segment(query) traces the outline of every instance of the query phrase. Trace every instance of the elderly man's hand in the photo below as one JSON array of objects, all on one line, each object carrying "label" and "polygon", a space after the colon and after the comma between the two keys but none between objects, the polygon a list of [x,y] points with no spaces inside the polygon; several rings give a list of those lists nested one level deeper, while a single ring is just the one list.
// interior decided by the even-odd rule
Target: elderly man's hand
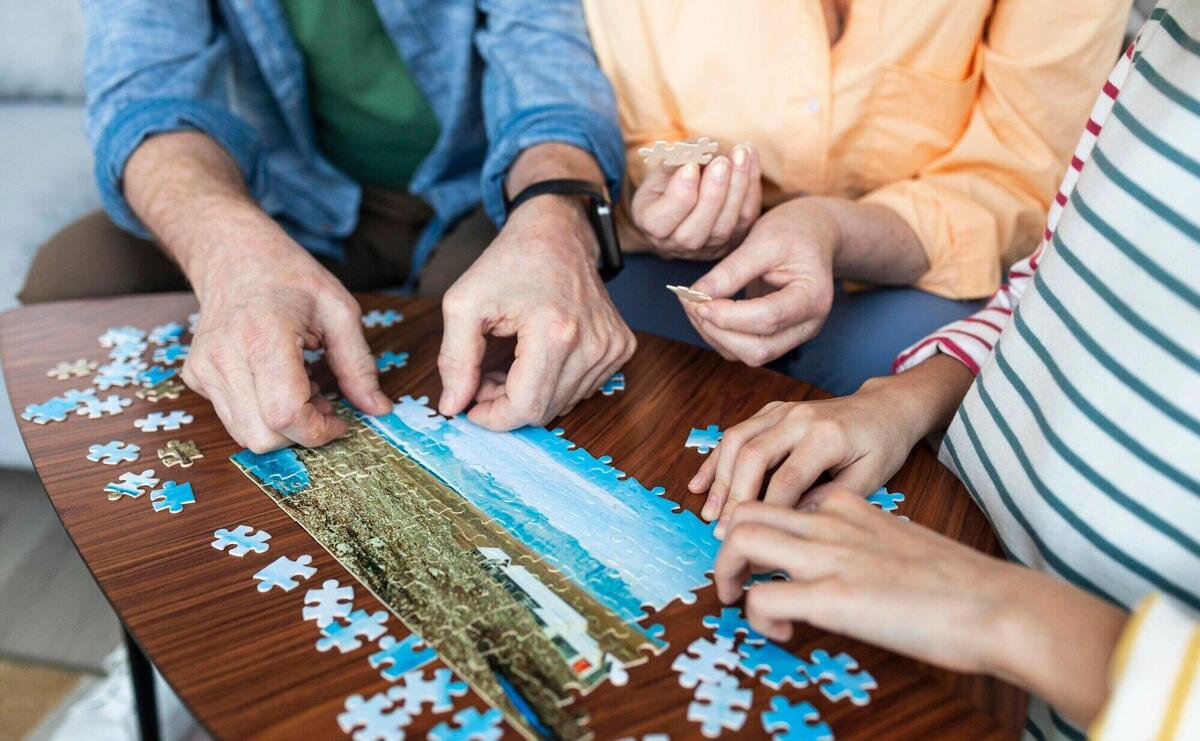
[{"label": "elderly man's hand", "polygon": [[[554,195],[533,198],[515,210],[497,239],[447,293],[443,299],[444,335],[438,362],[444,388],[438,409],[445,415],[457,414],[475,401],[468,418],[481,425],[498,431],[547,422],[593,393],[630,358],[636,347],[636,339],[617,313],[597,272],[597,242],[582,208],[574,200]],[[518,338],[513,366],[505,373],[480,375],[488,335]]]}]

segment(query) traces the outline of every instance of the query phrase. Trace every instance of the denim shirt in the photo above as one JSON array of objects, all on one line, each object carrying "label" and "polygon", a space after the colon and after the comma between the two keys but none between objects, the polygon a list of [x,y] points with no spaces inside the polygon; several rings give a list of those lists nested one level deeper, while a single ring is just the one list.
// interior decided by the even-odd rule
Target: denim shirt
[{"label": "denim shirt", "polygon": [[[356,224],[361,194],[358,184],[327,161],[316,145],[303,60],[276,0],[83,0],[88,37],[86,53],[87,131],[96,159],[96,175],[104,206],[116,225],[141,236],[149,235],[123,197],[121,179],[128,157],[149,135],[176,130],[198,130],[218,141],[238,164],[251,196],[308,250],[336,258]],[[441,133],[435,146],[414,174],[408,190],[428,202],[436,214],[415,248],[413,275],[448,228],[481,201],[496,224],[504,219],[503,179],[522,150],[542,142],[564,142],[593,153],[615,195],[623,173],[624,151],[612,89],[596,63],[578,0],[374,0],[383,23],[440,121]]]}]

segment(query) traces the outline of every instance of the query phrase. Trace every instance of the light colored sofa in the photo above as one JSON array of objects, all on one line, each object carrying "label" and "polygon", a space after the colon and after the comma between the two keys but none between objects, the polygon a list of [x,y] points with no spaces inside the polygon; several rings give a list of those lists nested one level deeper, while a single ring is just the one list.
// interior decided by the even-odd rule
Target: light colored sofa
[{"label": "light colored sofa", "polygon": [[[83,129],[83,22],[78,0],[0,0],[0,312],[13,307],[36,248],[63,225],[100,205],[92,173],[92,160]],[[29,467],[29,460],[20,439],[7,394],[0,383],[0,468]]]}]

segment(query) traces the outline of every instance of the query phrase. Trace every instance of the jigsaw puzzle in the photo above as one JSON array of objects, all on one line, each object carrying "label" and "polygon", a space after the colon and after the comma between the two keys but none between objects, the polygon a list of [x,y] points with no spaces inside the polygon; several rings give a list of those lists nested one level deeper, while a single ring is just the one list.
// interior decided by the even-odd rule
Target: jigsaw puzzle
[{"label": "jigsaw puzzle", "polygon": [[387,694],[390,699],[396,702],[397,706],[410,716],[415,716],[422,713],[426,704],[430,705],[430,710],[435,713],[447,712],[453,708],[453,698],[465,695],[468,690],[468,684],[453,680],[453,672],[449,669],[442,668],[434,671],[432,678],[426,679],[422,671],[417,670],[411,671],[402,676],[399,683],[388,690]]},{"label": "jigsaw puzzle", "polygon": [[821,691],[827,699],[835,702],[847,697],[854,705],[863,706],[869,703],[870,697],[869,690],[877,688],[877,684],[872,675],[865,671],[856,671],[859,665],[851,656],[843,652],[832,658],[825,650],[816,650],[812,653],[806,669],[813,682],[818,682]]},{"label": "jigsaw puzzle", "polygon": [[111,348],[118,345],[141,342],[145,339],[146,333],[137,327],[129,326],[110,328],[104,333],[98,337],[98,341],[102,348]]},{"label": "jigsaw puzzle", "polygon": [[744,644],[760,645],[766,642],[766,638],[752,629],[749,623],[743,616],[741,609],[737,607],[723,607],[719,616],[706,615],[702,619],[702,626],[714,631],[716,637],[727,641],[731,644],[735,643],[740,635]]},{"label": "jigsaw puzzle", "polygon": [[611,396],[618,391],[623,391],[625,388],[625,377],[623,372],[617,372],[604,383],[600,390],[602,395]]},{"label": "jigsaw puzzle", "polygon": [[389,712],[393,703],[384,693],[378,693],[366,700],[360,695],[352,695],[347,698],[344,705],[345,710],[337,716],[338,725],[343,732],[350,735],[354,741],[403,741],[405,735],[402,729],[410,723],[411,717],[403,711]]},{"label": "jigsaw puzzle", "polygon": [[204,457],[194,440],[185,442],[175,439],[167,442],[166,447],[157,449],[157,454],[161,461],[168,467],[178,466],[187,468],[193,465],[194,461]]},{"label": "jigsaw puzzle", "polygon": [[154,511],[161,511],[165,510],[171,514],[181,513],[186,505],[196,503],[190,483],[186,482],[179,484],[171,479],[163,483],[162,488],[152,491],[150,495]]},{"label": "jigsaw puzzle", "polygon": [[753,700],[753,691],[748,689],[739,689],[737,679],[733,676],[727,674],[714,681],[702,681],[695,691],[695,700],[689,704],[687,711],[688,720],[700,723],[702,734],[709,738],[717,738],[725,729],[736,731],[742,729],[747,716],[745,710],[751,707]]},{"label": "jigsaw puzzle", "polygon": [[397,353],[389,351],[385,351],[378,356],[376,360],[377,371],[381,373],[394,369],[405,367],[408,361],[409,355],[407,352],[403,352]]},{"label": "jigsaw puzzle", "polygon": [[662,140],[655,141],[651,147],[640,147],[637,152],[647,166],[652,168],[660,165],[679,166],[689,164],[706,165],[711,161],[718,151],[718,143],[707,136],[703,136],[692,142],[687,141],[669,142]]},{"label": "jigsaw puzzle", "polygon": [[178,381],[172,378],[162,382],[151,388],[140,388],[134,393],[139,398],[156,403],[162,399],[173,400],[178,399],[185,389],[184,385]]},{"label": "jigsaw puzzle", "polygon": [[680,298],[693,302],[700,303],[711,301],[713,297],[705,292],[695,290],[689,287],[678,285],[671,285],[667,284],[666,288]]},{"label": "jigsaw puzzle", "polygon": [[362,322],[363,326],[372,328],[381,327],[387,328],[403,320],[403,315],[399,312],[393,309],[382,310],[374,309],[362,315]]},{"label": "jigsaw puzzle", "polygon": [[897,492],[889,492],[885,487],[881,487],[877,491],[866,498],[868,502],[878,507],[885,512],[889,512],[899,509],[899,502],[905,501],[905,494]]},{"label": "jigsaw puzzle", "polygon": [[174,431],[179,429],[183,425],[191,423],[194,419],[190,414],[181,410],[174,410],[166,414],[159,412],[154,412],[134,422],[134,426],[144,432],[155,432],[161,430]]},{"label": "jigsaw puzzle", "polygon": [[76,410],[80,402],[59,396],[38,404],[27,405],[24,412],[20,415],[22,419],[43,425],[48,423],[65,421],[70,413]]},{"label": "jigsaw puzzle", "polygon": [[780,645],[770,641],[765,641],[762,645],[743,644],[738,651],[741,658],[739,665],[743,672],[753,677],[760,671],[766,670],[759,680],[772,689],[778,690],[784,683],[789,683],[798,688],[808,687],[810,677],[806,662],[792,654]]},{"label": "jigsaw puzzle", "polygon": [[325,354],[325,348],[317,348],[315,349],[304,349],[302,352],[303,361],[307,364],[312,364],[317,362],[323,358]]},{"label": "jigsaw puzzle", "polygon": [[113,415],[120,414],[124,409],[132,404],[132,400],[115,395],[110,395],[102,401],[98,399],[90,399],[83,401],[81,406],[76,409],[76,414],[85,415],[91,419],[98,419],[105,415]]},{"label": "jigsaw puzzle", "polygon": [[703,638],[698,638],[689,645],[687,651],[676,657],[670,668],[680,674],[679,684],[686,688],[692,688],[702,682],[715,682],[728,675],[727,670],[735,668],[739,662],[739,655],[733,648],[733,643],[719,638],[713,641]]},{"label": "jigsaw puzzle", "polygon": [[132,472],[122,473],[118,482],[109,482],[104,488],[110,501],[116,501],[125,496],[136,498],[144,494],[143,489],[151,489],[159,483],[159,479],[154,477],[155,473],[154,469],[147,469],[139,474]]},{"label": "jigsaw puzzle", "polygon": [[92,444],[86,459],[93,462],[101,462],[107,465],[116,465],[120,463],[136,461],[139,456],[140,447],[134,444],[127,444],[121,441],[112,440],[104,444]]},{"label": "jigsaw puzzle", "polygon": [[378,645],[381,650],[368,656],[369,664],[374,668],[383,667],[380,672],[382,676],[390,681],[394,681],[410,671],[420,668],[436,658],[436,651],[425,643],[421,638],[413,634],[400,641],[389,635],[380,639]]},{"label": "jigsaw puzzle", "polygon": [[214,531],[214,540],[211,544],[213,548],[226,552],[235,557],[243,557],[249,552],[262,553],[269,549],[269,545],[266,541],[271,538],[271,534],[264,530],[255,531],[250,525],[241,524],[231,531],[224,527]]},{"label": "jigsaw puzzle", "polygon": [[141,372],[138,377],[138,383],[145,388],[152,388],[169,379],[177,375],[178,369],[158,365],[154,365]]},{"label": "jigsaw puzzle", "polygon": [[173,343],[162,347],[156,348],[152,355],[152,360],[156,363],[160,363],[166,365],[173,365],[180,360],[186,360],[191,346],[186,344]]},{"label": "jigsaw puzzle", "polygon": [[312,559],[310,555],[305,554],[294,560],[286,556],[281,556],[255,574],[253,578],[260,582],[257,586],[258,592],[268,592],[274,587],[278,587],[284,591],[290,591],[299,585],[298,578],[308,579],[316,572],[316,568],[309,566]]},{"label": "jigsaw puzzle", "polygon": [[156,326],[151,330],[148,336],[148,341],[156,345],[161,346],[176,343],[181,339],[184,333],[185,329],[183,325],[177,322],[169,322],[164,324]]},{"label": "jigsaw puzzle", "polygon": [[347,617],[352,610],[352,603],[354,592],[352,585],[341,586],[337,579],[327,579],[319,589],[310,589],[305,596],[305,605],[302,610],[303,620],[314,620],[318,628],[323,628],[331,624],[335,618]]},{"label": "jigsaw puzzle", "polygon": [[685,447],[694,448],[701,454],[706,454],[716,447],[723,435],[722,431],[716,424],[711,424],[706,428],[692,428],[685,442]]},{"label": "jigsaw puzzle", "polygon": [[146,342],[137,342],[118,345],[111,349],[107,356],[116,363],[124,364],[129,363],[140,363],[142,354],[144,353],[148,346]]},{"label": "jigsaw puzzle", "polygon": [[771,697],[771,710],[762,714],[763,730],[773,734],[774,741],[834,741],[834,734],[829,725],[821,720],[819,712],[810,702],[804,701],[794,704],[790,703],[787,698],[780,696]]},{"label": "jigsaw puzzle", "polygon": [[385,633],[386,629],[383,625],[388,619],[388,613],[381,610],[370,614],[361,609],[352,611],[346,618],[346,623],[335,621],[321,629],[322,637],[316,641],[316,650],[324,652],[336,646],[341,654],[356,650],[362,646],[361,638],[371,641],[376,640]]},{"label": "jigsaw puzzle", "polygon": [[451,726],[445,721],[433,728],[426,737],[431,741],[497,741],[504,735],[500,725],[503,716],[499,710],[492,708],[481,714],[477,709],[470,707],[456,713],[453,717],[455,726]]},{"label": "jigsaw puzzle", "polygon": [[81,358],[73,362],[61,361],[48,371],[46,375],[57,380],[68,380],[72,378],[83,377],[91,374],[97,367],[97,363]]},{"label": "jigsaw puzzle", "polygon": [[535,427],[502,434],[481,429],[463,418],[438,416],[423,399],[402,398],[390,414],[372,417],[340,404],[338,410],[351,433],[319,449],[294,448],[263,455],[241,450],[231,459],[418,635],[426,637],[439,658],[526,735],[538,736],[540,725],[562,738],[579,739],[588,733],[568,707],[577,691],[586,692],[665,646],[659,631],[641,626],[648,609],[659,610],[674,601],[694,602],[693,591],[705,586],[718,543],[710,525],[614,467],[608,457],[596,458],[556,432]]}]

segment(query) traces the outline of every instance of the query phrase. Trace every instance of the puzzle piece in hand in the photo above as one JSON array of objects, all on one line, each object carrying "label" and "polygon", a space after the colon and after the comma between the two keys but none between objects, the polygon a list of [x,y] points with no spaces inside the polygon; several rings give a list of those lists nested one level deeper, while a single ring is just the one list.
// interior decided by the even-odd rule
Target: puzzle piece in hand
[{"label": "puzzle piece in hand", "polygon": [[79,415],[85,415],[91,419],[96,419],[106,415],[114,415],[123,412],[124,408],[132,405],[132,400],[115,395],[110,395],[102,401],[98,399],[85,400],[75,412]]},{"label": "puzzle piece in hand", "polygon": [[397,368],[401,368],[407,365],[409,354],[406,352],[397,353],[389,351],[384,351],[376,360],[377,371],[381,373]]},{"label": "puzzle piece in hand", "polygon": [[777,691],[785,682],[799,688],[807,687],[809,683],[809,676],[806,662],[791,653],[778,644],[768,641],[759,646],[743,644],[739,650],[742,658],[739,665],[743,672],[754,677],[758,671],[765,669],[766,673],[760,677],[760,682]]},{"label": "puzzle piece in hand", "polygon": [[195,460],[204,457],[197,445],[194,441],[169,440],[165,448],[157,449],[157,454],[160,459],[167,467],[180,466],[186,468],[192,466]]},{"label": "puzzle piece in hand", "polygon": [[[385,633],[386,629],[382,625],[388,620],[388,612],[380,610],[370,614],[361,609],[350,612],[346,623],[334,622],[321,629],[323,636],[317,640],[316,647],[318,651],[324,652],[336,646],[341,654],[358,649],[362,644],[360,637],[370,640],[375,640]],[[373,660],[371,666],[377,666]]]},{"label": "puzzle piece in hand", "polygon": [[151,469],[146,469],[142,473],[126,472],[121,474],[119,481],[106,484],[104,490],[108,495],[109,501],[116,501],[123,496],[134,498],[140,497],[144,493],[142,489],[149,489],[159,484],[159,479],[154,477],[155,471]]},{"label": "puzzle piece in hand", "polygon": [[491,708],[481,714],[475,707],[468,707],[456,713],[452,718],[457,727],[452,727],[445,721],[432,728],[427,737],[431,741],[497,741],[504,735],[500,725],[502,714],[499,709]]},{"label": "puzzle piece in hand", "polygon": [[737,607],[724,607],[719,616],[708,615],[703,617],[701,625],[714,631],[715,637],[727,640],[731,644],[737,641],[738,634],[744,634],[743,643],[747,644],[760,645],[766,642],[766,638],[752,629],[747,620],[743,617],[741,609]]},{"label": "puzzle piece in hand", "polygon": [[859,706],[867,705],[870,699],[869,690],[877,688],[877,684],[872,675],[865,671],[853,671],[858,669],[858,664],[851,656],[843,652],[832,658],[825,650],[814,650],[807,665],[807,672],[814,682],[820,682],[820,689],[827,699],[834,702],[847,697],[852,703]]},{"label": "puzzle piece in hand", "polygon": [[422,671],[418,670],[411,671],[401,676],[400,683],[387,690],[388,697],[397,702],[397,707],[410,716],[415,716],[423,712],[423,704],[430,703],[432,713],[441,713],[453,709],[453,697],[459,697],[467,694],[468,686],[465,682],[453,681],[453,674],[450,669],[442,668],[434,671],[432,678],[426,679]]},{"label": "puzzle piece in hand", "polygon": [[396,712],[387,712],[392,704],[384,693],[377,693],[368,700],[357,694],[349,696],[344,703],[345,710],[337,716],[338,725],[345,734],[352,734],[353,741],[403,741],[405,735],[402,729],[410,723],[411,717],[402,711]]},{"label": "puzzle piece in hand", "polygon": [[179,371],[174,368],[170,368],[158,365],[154,365],[139,374],[138,381],[143,387],[152,388],[164,381],[175,376]]},{"label": "puzzle piece in hand", "polygon": [[716,738],[722,733],[722,729],[740,730],[745,722],[747,714],[744,710],[751,707],[753,698],[752,690],[739,689],[737,679],[729,674],[713,682],[703,681],[695,691],[695,700],[688,705],[687,720],[701,723],[701,733],[708,738]]},{"label": "puzzle piece in hand", "polygon": [[[387,664],[380,672],[382,676],[390,681],[394,681],[410,671],[421,668],[436,658],[436,652],[431,646],[425,645],[422,639],[413,633],[399,641],[389,635],[381,639],[378,644],[381,650],[372,654],[367,658],[373,669]],[[425,647],[417,649],[419,645]]]},{"label": "puzzle piece in hand", "polygon": [[122,363],[141,362],[141,357],[148,346],[145,342],[137,342],[133,343],[126,343],[118,345],[111,349],[107,356],[116,363]]},{"label": "puzzle piece in hand", "polygon": [[89,375],[96,367],[96,363],[83,358],[71,362],[65,361],[58,362],[54,367],[47,371],[47,376],[59,380],[67,380],[74,377],[83,377]]},{"label": "puzzle piece in hand", "polygon": [[804,701],[794,704],[790,703],[784,696],[774,696],[770,702],[772,709],[761,716],[764,730],[773,734],[774,741],[834,741],[834,734],[829,725],[821,720],[819,712],[810,702]]},{"label": "puzzle piece in hand", "polygon": [[701,303],[711,301],[713,297],[705,292],[695,290],[689,287],[678,285],[671,285],[667,284],[666,288],[678,297],[692,302]]},{"label": "puzzle piece in hand", "polygon": [[334,619],[348,616],[351,612],[354,593],[353,587],[349,585],[342,587],[336,579],[329,579],[324,582],[321,588],[308,590],[305,596],[305,605],[302,610],[303,620],[315,620],[318,628],[323,628],[332,623]]},{"label": "puzzle piece in hand", "polygon": [[260,581],[256,588],[260,592],[268,592],[273,587],[278,587],[285,591],[289,591],[299,585],[297,578],[308,578],[316,573],[316,568],[308,565],[312,559],[310,555],[302,555],[294,561],[286,556],[281,556],[255,574],[253,578]]},{"label": "puzzle piece in hand", "polygon": [[46,401],[38,404],[28,405],[21,415],[22,419],[39,424],[46,424],[53,421],[65,421],[69,413],[77,409],[78,403],[62,397],[54,397]]},{"label": "puzzle piece in hand", "polygon": [[140,342],[145,339],[146,333],[137,327],[129,326],[110,328],[103,334],[98,337],[99,344],[103,347],[110,348],[117,345]]},{"label": "puzzle piece in hand", "polygon": [[175,343],[162,347],[156,348],[152,356],[152,360],[156,363],[161,363],[167,365],[172,365],[179,360],[186,360],[190,349],[190,345]]},{"label": "puzzle piece in hand", "polygon": [[608,379],[600,389],[602,395],[611,396],[618,391],[623,391],[625,388],[625,377],[623,372],[618,372]]},{"label": "puzzle piece in hand", "polygon": [[188,332],[195,335],[198,328],[198,324],[200,320],[200,312],[193,312],[188,315]]},{"label": "puzzle piece in hand", "polygon": [[720,668],[732,669],[738,665],[739,657],[731,642],[719,638],[715,641],[710,641],[704,638],[698,638],[689,645],[687,652],[677,656],[671,666],[672,670],[680,673],[680,685],[686,688],[692,688],[702,681],[715,681],[728,674]]},{"label": "puzzle piece in hand", "polygon": [[86,459],[93,462],[101,462],[107,465],[116,465],[123,462],[131,462],[137,460],[139,456],[140,447],[135,444],[127,444],[120,441],[112,440],[105,444],[92,444]]},{"label": "puzzle piece in hand", "polygon": [[694,142],[681,141],[669,142],[661,140],[655,141],[651,147],[640,147],[638,153],[648,167],[656,167],[660,165],[679,166],[689,164],[706,165],[712,160],[718,149],[718,143],[707,136],[701,136]]},{"label": "puzzle piece in hand", "polygon": [[388,309],[385,311],[374,309],[362,315],[362,324],[366,327],[390,327],[404,319],[403,315],[399,312],[393,309]]},{"label": "puzzle piece in hand", "polygon": [[167,510],[171,515],[181,512],[185,505],[195,503],[194,495],[190,483],[186,482],[179,484],[172,480],[167,480],[161,488],[151,492],[151,498],[153,509],[157,511]]},{"label": "puzzle piece in hand", "polygon": [[304,362],[309,364],[317,362],[325,355],[325,348],[315,348],[317,349],[310,350],[306,349],[302,351],[302,354]]},{"label": "puzzle piece in hand", "polygon": [[179,429],[182,425],[191,423],[194,418],[184,410],[174,410],[165,415],[159,412],[153,412],[146,417],[135,421],[134,426],[144,432],[155,432],[161,430],[174,431]]},{"label": "puzzle piece in hand", "polygon": [[161,325],[155,326],[150,332],[148,336],[149,341],[156,345],[161,346],[173,343],[177,343],[184,333],[185,329],[183,325],[177,322],[172,321]]},{"label": "puzzle piece in hand", "polygon": [[890,492],[884,487],[880,487],[876,492],[867,497],[868,503],[876,506],[886,512],[897,510],[900,507],[898,503],[905,500],[905,494],[897,492]]},{"label": "puzzle piece in hand", "polygon": [[170,379],[150,389],[143,388],[136,391],[135,395],[142,399],[148,400],[155,403],[163,399],[174,400],[178,398],[185,389],[183,384],[174,379]]},{"label": "puzzle piece in hand", "polygon": [[266,541],[271,538],[271,534],[263,529],[255,532],[251,526],[241,524],[231,531],[225,528],[214,531],[215,540],[211,544],[214,549],[225,551],[236,557],[244,557],[248,552],[263,553],[269,549],[269,545]]},{"label": "puzzle piece in hand", "polygon": [[685,443],[685,447],[695,448],[702,454],[706,454],[716,447],[723,435],[722,431],[716,424],[711,424],[706,428],[702,429],[696,428],[692,428]]}]

